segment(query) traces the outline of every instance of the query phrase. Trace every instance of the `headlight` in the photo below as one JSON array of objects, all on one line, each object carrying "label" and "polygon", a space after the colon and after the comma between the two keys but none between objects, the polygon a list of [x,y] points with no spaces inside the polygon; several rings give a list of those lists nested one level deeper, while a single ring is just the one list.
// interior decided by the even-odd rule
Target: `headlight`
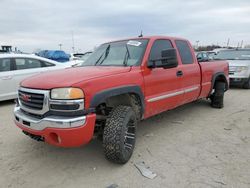
[{"label": "headlight", "polygon": [[243,71],[248,70],[248,67],[246,66],[239,66],[241,67],[237,67],[237,71],[235,72],[239,72]]},{"label": "headlight", "polygon": [[84,98],[84,94],[82,90],[78,88],[55,88],[57,89],[52,89],[51,92],[51,98],[54,99],[62,99],[66,100],[75,99],[82,99]]}]

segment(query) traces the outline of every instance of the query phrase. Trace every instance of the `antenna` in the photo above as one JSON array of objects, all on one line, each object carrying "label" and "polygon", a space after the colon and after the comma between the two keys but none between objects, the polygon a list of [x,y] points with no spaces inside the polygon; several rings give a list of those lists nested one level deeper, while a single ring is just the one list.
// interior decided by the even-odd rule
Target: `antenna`
[{"label": "antenna", "polygon": [[139,38],[143,37],[143,31],[141,29],[141,32],[139,36],[137,37],[141,37]]}]

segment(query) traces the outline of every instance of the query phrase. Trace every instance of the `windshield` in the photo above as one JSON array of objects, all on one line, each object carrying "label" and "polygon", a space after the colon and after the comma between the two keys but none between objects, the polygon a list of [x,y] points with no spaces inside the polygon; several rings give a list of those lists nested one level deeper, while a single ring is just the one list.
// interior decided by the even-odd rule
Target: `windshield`
[{"label": "windshield", "polygon": [[217,55],[214,56],[215,59],[228,60],[250,60],[250,50],[221,50],[223,51],[219,51]]},{"label": "windshield", "polygon": [[97,48],[81,66],[131,66],[138,65],[140,64],[146,48],[148,41],[149,40],[143,39],[138,39],[136,40],[130,40],[107,43],[106,43]]}]

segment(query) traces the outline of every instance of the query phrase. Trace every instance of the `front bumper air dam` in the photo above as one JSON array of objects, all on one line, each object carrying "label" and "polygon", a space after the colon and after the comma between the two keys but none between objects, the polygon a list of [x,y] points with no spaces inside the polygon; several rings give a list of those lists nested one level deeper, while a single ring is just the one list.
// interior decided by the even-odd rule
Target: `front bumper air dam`
[{"label": "front bumper air dam", "polygon": [[38,119],[28,116],[21,111],[19,107],[15,107],[14,113],[15,117],[15,123],[18,127],[24,131],[34,135],[40,136],[49,144],[61,147],[78,147],[82,145],[86,144],[92,139],[94,131],[96,116],[94,113],[89,115],[76,118],[70,118],[52,116],[47,118],[42,119]]},{"label": "front bumper air dam", "polygon": [[230,84],[232,85],[243,84],[248,81],[249,78],[230,78]]}]

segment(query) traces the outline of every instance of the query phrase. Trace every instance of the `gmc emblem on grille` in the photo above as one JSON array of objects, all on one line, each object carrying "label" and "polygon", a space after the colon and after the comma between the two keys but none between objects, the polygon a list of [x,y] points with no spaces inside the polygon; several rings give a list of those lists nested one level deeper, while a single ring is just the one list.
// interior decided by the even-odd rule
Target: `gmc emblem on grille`
[{"label": "gmc emblem on grille", "polygon": [[21,99],[26,102],[30,101],[31,100],[31,96],[26,94],[21,94]]}]

